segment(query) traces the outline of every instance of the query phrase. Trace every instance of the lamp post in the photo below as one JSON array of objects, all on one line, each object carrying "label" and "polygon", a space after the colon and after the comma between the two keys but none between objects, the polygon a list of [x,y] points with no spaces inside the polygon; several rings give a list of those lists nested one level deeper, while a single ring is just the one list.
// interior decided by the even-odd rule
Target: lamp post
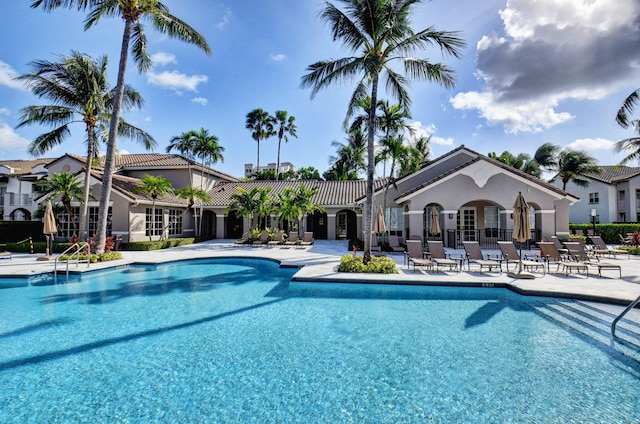
[{"label": "lamp post", "polygon": [[594,208],[592,208],[591,211],[591,218],[593,229],[593,235],[596,235],[596,218],[597,210]]}]

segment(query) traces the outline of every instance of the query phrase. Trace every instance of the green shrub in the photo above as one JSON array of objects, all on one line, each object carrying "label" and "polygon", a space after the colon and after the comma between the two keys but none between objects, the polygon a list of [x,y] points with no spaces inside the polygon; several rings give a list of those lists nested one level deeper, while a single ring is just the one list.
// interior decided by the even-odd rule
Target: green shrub
[{"label": "green shrub", "polygon": [[135,251],[146,251],[157,250],[180,246],[193,244],[195,240],[194,238],[173,238],[168,240],[156,241],[145,241],[124,243],[122,246],[122,250]]},{"label": "green shrub", "polygon": [[618,247],[619,249],[628,251],[631,255],[640,255],[640,246],[625,246],[627,245]]},{"label": "green shrub", "polygon": [[[122,254],[119,252],[107,252],[109,253],[104,253],[100,255],[94,254],[90,254],[90,263],[105,262],[122,259]],[[87,256],[86,253],[81,253],[71,259],[74,260],[86,260]],[[70,255],[66,254],[62,255],[57,258],[61,261],[66,261]]]},{"label": "green shrub", "polygon": [[123,258],[121,252],[112,251],[110,252],[99,255],[98,260],[101,262],[106,262],[115,260],[119,260]]},{"label": "green shrub", "polygon": [[[606,224],[596,224],[596,234],[600,235],[606,244],[620,244],[619,234],[626,236],[627,233],[640,232],[640,224],[636,223],[608,223]],[[582,234],[585,231],[594,229],[592,224],[570,224],[570,231],[578,234]]]},{"label": "green shrub", "polygon": [[362,273],[379,273],[386,274],[397,273],[396,265],[393,259],[384,256],[380,257],[372,257],[370,262],[366,265],[364,265],[362,256],[354,256],[351,254],[341,256],[340,264],[338,268],[338,272]]}]

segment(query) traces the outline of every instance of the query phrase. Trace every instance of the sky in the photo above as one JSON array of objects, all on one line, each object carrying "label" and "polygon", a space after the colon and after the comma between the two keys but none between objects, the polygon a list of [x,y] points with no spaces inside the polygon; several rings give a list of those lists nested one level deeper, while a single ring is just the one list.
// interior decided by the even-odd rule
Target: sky
[{"label": "sky", "polygon": [[[434,25],[437,30],[457,31],[467,44],[460,59],[445,56],[435,47],[416,56],[454,68],[457,82],[452,90],[427,81],[412,81],[409,92],[412,102],[410,122],[418,135],[431,135],[432,159],[463,145],[480,153],[532,153],[545,142],[590,153],[603,165],[615,165],[627,154],[613,152],[614,142],[634,136],[633,130],[618,127],[614,114],[626,96],[640,87],[640,0],[426,0],[413,11],[412,27],[417,31]],[[127,121],[150,133],[158,143],[155,152],[164,153],[172,137],[203,127],[219,138],[225,161],[212,167],[242,177],[245,163],[256,163],[257,145],[245,127],[246,114],[257,107],[272,113],[283,109],[296,118],[298,136],[282,144],[281,161],[289,161],[299,168],[313,166],[322,173],[330,167],[329,158],[335,151],[332,141],[347,141],[342,125],[355,81],[327,88],[311,99],[311,90],[299,88],[307,67],[316,61],[349,57],[352,53],[332,37],[319,15],[323,5],[321,1],[266,0],[162,0],[172,14],[185,21],[205,37],[213,52],[210,56],[194,46],[168,38],[145,24],[149,50],[154,62],[152,69],[141,75],[130,60],[125,81],[143,95],[145,106],[122,114]],[[108,55],[110,82],[115,86],[124,21],[107,18],[85,32],[83,12],[60,9],[49,13],[29,7],[32,0],[0,1],[0,160],[28,159],[27,146],[38,135],[51,129],[40,126],[16,127],[22,107],[46,103],[13,78],[33,70],[32,60],[56,60],[74,50],[95,57]],[[57,157],[65,153],[84,154],[84,125],[73,123],[71,137],[44,156]],[[260,165],[276,161],[277,137],[260,142]],[[121,153],[143,153],[144,148],[124,139],[117,142]],[[380,97],[393,103],[393,97],[382,89]]]}]

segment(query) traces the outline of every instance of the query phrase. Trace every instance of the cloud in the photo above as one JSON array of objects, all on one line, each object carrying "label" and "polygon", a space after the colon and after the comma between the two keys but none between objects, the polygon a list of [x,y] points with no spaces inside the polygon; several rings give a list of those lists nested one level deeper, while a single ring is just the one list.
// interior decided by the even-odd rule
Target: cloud
[{"label": "cloud", "polygon": [[163,66],[169,64],[177,64],[177,60],[174,54],[165,52],[160,52],[153,54],[151,57],[153,63],[156,64]]},{"label": "cloud", "polygon": [[585,138],[576,140],[568,145],[566,146],[573,150],[588,151],[599,150],[611,151],[616,143],[607,139],[599,138],[591,139],[593,138]]},{"label": "cloud", "polygon": [[200,97],[196,97],[191,100],[192,102],[201,104],[201,105],[205,106],[208,104],[208,100],[206,98]]},{"label": "cloud", "polygon": [[272,61],[283,61],[287,59],[287,56],[283,54],[272,54],[271,57]]},{"label": "cloud", "polygon": [[223,16],[220,21],[215,25],[219,28],[217,29],[223,30],[228,24],[232,15],[231,9],[227,8]]},{"label": "cloud", "polygon": [[571,115],[559,109],[559,103],[568,100],[596,100],[607,96],[626,83],[632,82],[637,74],[640,45],[637,41],[640,5],[636,0],[618,0],[614,9],[609,0],[539,0],[535,2],[528,0],[508,0],[505,9],[500,11],[505,31],[504,37],[493,33],[484,36],[477,44],[477,75],[484,84],[483,90],[460,93],[449,99],[455,109],[475,109],[491,124],[502,124],[509,133],[541,131],[571,119]]},{"label": "cloud", "polygon": [[4,115],[7,116],[11,114],[10,110],[7,108],[0,108],[0,115]]},{"label": "cloud", "polygon": [[118,152],[119,155],[128,155],[131,153],[125,149],[119,149]]},{"label": "cloud", "polygon": [[415,144],[415,140],[422,138],[427,138],[431,137],[430,143],[439,145],[452,146],[454,145],[454,138],[446,138],[435,136],[434,135],[437,130],[436,126],[432,124],[425,126],[419,121],[415,121],[408,124],[408,126],[413,130],[413,134],[409,136],[411,142]]},{"label": "cloud", "polygon": [[10,88],[22,90],[28,90],[23,82],[16,81],[14,78],[20,76],[11,66],[4,62],[0,61],[0,85],[6,86]]},{"label": "cloud", "polygon": [[150,84],[157,85],[163,88],[170,89],[180,93],[183,91],[190,91],[197,92],[197,88],[200,83],[205,83],[208,81],[208,77],[204,75],[195,75],[189,76],[175,71],[165,71],[160,73],[150,72],[149,71],[147,79]]},{"label": "cloud", "polygon": [[0,121],[0,149],[4,149],[16,151],[21,149],[25,149],[30,144],[30,140],[24,138],[20,136],[15,132],[11,126],[4,122]]}]

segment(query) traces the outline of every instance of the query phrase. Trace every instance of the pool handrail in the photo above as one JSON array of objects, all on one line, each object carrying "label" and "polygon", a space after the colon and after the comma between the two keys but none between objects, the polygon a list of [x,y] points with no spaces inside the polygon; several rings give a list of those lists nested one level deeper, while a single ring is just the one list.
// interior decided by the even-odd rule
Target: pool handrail
[{"label": "pool handrail", "polygon": [[[57,264],[60,257],[66,254],[73,249],[77,249],[73,252],[72,252],[66,260],[66,272],[67,278],[69,271],[69,264],[73,257],[77,255],[76,264],[76,268],[82,262],[86,262],[89,269],[90,261],[90,244],[85,242],[77,242],[72,245],[64,251],[55,259],[54,266],[54,275],[57,275]],[[87,256],[86,260],[80,259],[80,253],[86,249]]]},{"label": "pool handrail", "polygon": [[637,297],[626,309],[615,318],[611,325],[611,333],[613,337],[617,337],[615,335],[616,326],[618,322],[619,321],[630,311],[637,305],[640,303],[640,296]]}]

